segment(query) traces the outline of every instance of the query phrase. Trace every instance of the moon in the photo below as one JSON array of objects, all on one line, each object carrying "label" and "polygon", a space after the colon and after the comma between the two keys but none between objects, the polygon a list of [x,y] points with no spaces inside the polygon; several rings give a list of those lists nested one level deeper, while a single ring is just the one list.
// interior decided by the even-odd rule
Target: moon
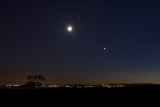
[{"label": "moon", "polygon": [[67,29],[68,32],[72,32],[73,30],[72,26],[68,26]]},{"label": "moon", "polygon": [[106,50],[106,48],[103,49]]}]

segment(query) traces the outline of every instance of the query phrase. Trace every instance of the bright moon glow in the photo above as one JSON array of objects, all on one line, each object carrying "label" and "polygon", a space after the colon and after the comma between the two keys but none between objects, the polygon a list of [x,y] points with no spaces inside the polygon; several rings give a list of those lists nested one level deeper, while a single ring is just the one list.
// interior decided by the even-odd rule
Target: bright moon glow
[{"label": "bright moon glow", "polygon": [[72,31],[72,27],[70,26],[67,27],[68,32],[71,32]]},{"label": "bright moon glow", "polygon": [[106,48],[103,49],[106,50]]}]

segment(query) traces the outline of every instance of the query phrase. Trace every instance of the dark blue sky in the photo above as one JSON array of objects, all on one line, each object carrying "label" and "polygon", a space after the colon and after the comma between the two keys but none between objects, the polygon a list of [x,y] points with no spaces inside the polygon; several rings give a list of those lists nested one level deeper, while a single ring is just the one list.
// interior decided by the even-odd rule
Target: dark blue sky
[{"label": "dark blue sky", "polygon": [[[31,74],[43,74],[46,78],[48,83],[88,83],[92,84],[105,83],[160,83],[160,9],[160,0],[13,0],[1,0],[0,5],[0,74],[0,84],[9,83],[24,83],[27,76]],[[69,24],[73,26],[73,32],[67,32],[66,28]],[[102,50],[105,46],[106,51]]]}]

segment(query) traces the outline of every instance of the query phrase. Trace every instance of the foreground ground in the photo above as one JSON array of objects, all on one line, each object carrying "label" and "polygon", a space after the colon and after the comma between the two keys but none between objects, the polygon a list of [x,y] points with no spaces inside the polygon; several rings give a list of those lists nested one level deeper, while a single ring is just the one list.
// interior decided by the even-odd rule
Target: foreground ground
[{"label": "foreground ground", "polygon": [[[65,88],[61,88],[43,89],[0,89],[0,94],[1,98],[3,98],[7,100],[17,99],[17,101],[22,100],[26,102],[34,101],[36,100],[43,101],[43,102],[46,101],[46,103],[65,102],[69,103],[76,102],[78,103],[83,102],[87,102],[94,103],[98,101],[100,101],[106,103],[110,103],[110,101],[114,101],[116,102],[118,101],[124,103],[129,100],[129,101],[134,102],[142,102],[142,99],[149,100],[157,99],[159,97],[160,93],[160,87],[134,87],[130,88],[109,88],[111,89],[105,88],[87,88],[89,89],[84,88],[80,89],[72,88],[73,89]],[[43,103],[42,102],[38,102],[41,103]]]}]

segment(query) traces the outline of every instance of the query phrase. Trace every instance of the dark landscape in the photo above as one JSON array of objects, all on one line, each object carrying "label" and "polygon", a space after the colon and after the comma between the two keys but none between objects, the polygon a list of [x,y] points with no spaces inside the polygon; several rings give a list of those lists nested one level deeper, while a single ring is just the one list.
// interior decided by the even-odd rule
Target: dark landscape
[{"label": "dark landscape", "polygon": [[[10,104],[13,106],[26,106],[30,107],[36,104],[36,107],[44,103],[45,107],[58,105],[58,107],[62,105],[69,106],[73,105],[76,107],[82,104],[87,106],[80,102],[89,102],[89,107],[100,101],[99,107],[101,103],[105,107],[117,105],[121,107],[125,105],[129,107],[134,105],[138,107],[138,101],[148,105],[152,99],[154,102],[151,107],[157,102],[159,102],[160,92],[160,0],[0,0],[0,99],[1,97],[0,103],[8,102],[4,106]],[[55,103],[57,102],[66,102],[64,103]],[[76,105],[72,104],[76,101]],[[11,103],[14,99],[15,101]]]},{"label": "dark landscape", "polygon": [[1,98],[7,98],[7,100],[13,100],[18,99],[16,100],[21,100],[25,101],[26,98],[29,102],[32,101],[39,100],[44,102],[48,102],[52,101],[53,103],[56,102],[61,102],[76,103],[80,103],[84,102],[91,103],[102,102],[106,103],[112,101],[121,102],[127,101],[136,103],[145,101],[158,100],[156,99],[160,94],[160,86],[158,85],[146,85],[136,84],[132,85],[130,84],[129,86],[116,88],[106,88],[102,87],[86,88],[44,88],[38,89],[26,88],[20,89],[22,88],[14,89],[16,88],[4,89],[0,89],[0,94]]}]

